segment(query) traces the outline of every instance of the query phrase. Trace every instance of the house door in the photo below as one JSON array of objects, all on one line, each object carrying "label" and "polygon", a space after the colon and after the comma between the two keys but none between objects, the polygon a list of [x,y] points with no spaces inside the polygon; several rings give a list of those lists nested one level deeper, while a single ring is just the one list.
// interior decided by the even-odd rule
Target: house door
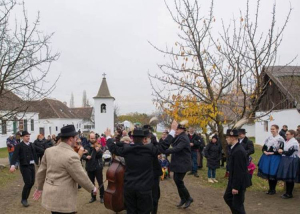
[{"label": "house door", "polygon": [[45,133],[45,132],[44,128],[40,127],[39,132],[40,134],[44,135]]}]

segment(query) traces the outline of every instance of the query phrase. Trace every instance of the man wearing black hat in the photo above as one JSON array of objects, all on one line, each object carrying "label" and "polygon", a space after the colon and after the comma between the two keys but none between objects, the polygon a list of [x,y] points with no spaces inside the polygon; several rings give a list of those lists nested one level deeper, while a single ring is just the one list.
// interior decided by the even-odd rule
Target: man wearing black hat
[{"label": "man wearing black hat", "polygon": [[142,214],[148,214],[152,212],[153,204],[152,196],[153,178],[153,160],[157,158],[158,152],[158,147],[163,147],[164,144],[160,144],[159,146],[155,146],[151,143],[146,143],[147,139],[145,136],[144,130],[139,128],[135,128],[133,132],[133,144],[126,144],[121,147],[115,144],[111,137],[111,130],[108,129],[104,132],[107,137],[107,145],[110,151],[116,155],[121,156],[125,158],[126,166],[124,182],[124,196],[127,214],[133,214],[137,213]]},{"label": "man wearing black hat", "polygon": [[170,171],[174,172],[173,178],[177,187],[179,195],[181,200],[177,207],[182,207],[184,204],[184,208],[188,208],[194,200],[190,196],[189,192],[185,186],[183,180],[187,172],[192,169],[191,150],[190,141],[186,133],[186,128],[183,124],[179,124],[175,121],[173,121],[171,128],[172,129],[169,134],[167,138],[171,137],[171,140],[168,141],[172,147],[164,151],[165,154],[172,154],[171,159],[170,167]]},{"label": "man wearing black hat", "polygon": [[229,176],[227,188],[224,195],[224,199],[227,204],[230,208],[233,214],[245,214],[244,202],[245,198],[245,194],[246,188],[250,186],[247,166],[248,162],[248,158],[245,150],[242,145],[238,141],[238,130],[234,129],[227,129],[226,140],[231,150],[229,157]]},{"label": "man wearing black hat", "polygon": [[248,157],[248,159],[251,154],[254,154],[255,150],[254,149],[254,145],[252,141],[248,138],[246,137],[246,133],[247,133],[245,129],[240,129],[238,130],[239,138],[239,143],[243,146],[246,151],[246,153]]},{"label": "man wearing black hat", "polygon": [[[160,196],[160,180],[162,173],[163,175],[162,168],[159,162],[158,157],[157,157],[153,159],[153,175],[154,183],[152,189],[153,207],[151,214],[156,214],[158,209],[158,204]],[[156,146],[158,143],[153,133],[151,132],[152,128],[150,125],[144,125],[143,128],[145,131],[145,136],[147,139],[148,143],[151,143]]]},{"label": "man wearing black hat", "polygon": [[21,135],[23,139],[21,143],[16,145],[14,153],[12,158],[10,171],[13,172],[15,171],[15,165],[18,160],[19,160],[20,166],[20,170],[24,181],[24,185],[22,193],[22,198],[21,202],[24,207],[28,207],[29,205],[27,200],[30,194],[31,188],[33,187],[35,180],[35,168],[34,164],[38,164],[38,159],[35,146],[31,143],[30,142],[30,135],[27,131],[23,131]]},{"label": "man wearing black hat", "polygon": [[76,205],[78,189],[78,184],[90,193],[92,192],[96,196],[97,189],[90,180],[82,167],[79,156],[74,150],[76,143],[78,134],[75,130],[74,125],[68,125],[61,128],[61,142],[57,145],[46,150],[36,176],[37,182],[37,189],[34,194],[34,199],[38,200],[42,194],[42,206],[46,209],[52,212],[52,214],[65,213],[76,213],[77,209]]}]

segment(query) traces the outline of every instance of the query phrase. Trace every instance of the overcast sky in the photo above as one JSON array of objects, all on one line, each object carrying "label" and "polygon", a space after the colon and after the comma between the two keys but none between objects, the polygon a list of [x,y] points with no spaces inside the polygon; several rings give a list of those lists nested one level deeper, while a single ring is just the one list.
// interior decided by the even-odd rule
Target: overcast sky
[{"label": "overcast sky", "polygon": [[[73,91],[76,106],[81,106],[83,90],[87,90],[87,95],[91,103],[93,103],[92,97],[96,95],[101,83],[103,73],[107,73],[107,79],[111,95],[115,97],[121,113],[136,112],[152,113],[155,109],[151,95],[152,91],[148,79],[147,73],[158,73],[156,64],[164,60],[163,56],[151,47],[148,43],[148,40],[160,47],[174,44],[177,38],[178,27],[172,21],[164,4],[163,0],[132,0],[128,1],[118,0],[32,0],[26,1],[26,7],[30,20],[33,20],[39,10],[41,15],[41,22],[40,29],[46,33],[55,32],[52,42],[52,49],[61,53],[60,59],[52,65],[49,80],[53,80],[61,73],[60,79],[55,90],[50,97],[69,102]],[[289,23],[284,35],[284,41],[279,52],[280,60],[278,64],[285,64],[300,52],[300,32],[299,28],[300,12],[300,0],[290,0],[291,4],[294,9]],[[235,15],[239,18],[239,9],[244,9],[246,0],[215,0],[215,7],[216,23],[222,20],[229,21]],[[273,0],[263,0],[261,10],[263,15],[260,20],[261,28],[267,27],[270,22]],[[277,0],[277,18],[279,25],[284,20],[289,8],[289,1],[283,0]],[[198,0],[203,6],[203,11],[208,11],[207,0]],[[299,65],[300,57],[293,64]],[[251,4],[256,1],[251,0]]]}]

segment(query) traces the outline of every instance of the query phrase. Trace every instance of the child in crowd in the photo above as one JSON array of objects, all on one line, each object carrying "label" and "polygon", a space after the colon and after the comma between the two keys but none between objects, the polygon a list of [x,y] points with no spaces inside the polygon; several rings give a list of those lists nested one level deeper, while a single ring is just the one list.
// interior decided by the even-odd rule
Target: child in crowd
[{"label": "child in crowd", "polygon": [[218,137],[215,135],[214,135],[211,140],[209,144],[206,147],[204,152],[206,159],[207,157],[208,176],[208,182],[211,183],[218,183],[218,181],[216,179],[216,169],[220,168],[220,161],[222,157],[222,148],[218,141]]},{"label": "child in crowd", "polygon": [[159,160],[160,163],[162,168],[163,174],[161,177],[161,180],[163,180],[168,177],[169,173],[168,166],[169,168],[169,162],[166,158],[166,156],[161,154],[161,155],[158,156]]},{"label": "child in crowd", "polygon": [[252,186],[252,177],[254,172],[256,168],[255,164],[252,162],[252,157],[249,157],[249,161],[248,170],[250,181],[250,186]]}]

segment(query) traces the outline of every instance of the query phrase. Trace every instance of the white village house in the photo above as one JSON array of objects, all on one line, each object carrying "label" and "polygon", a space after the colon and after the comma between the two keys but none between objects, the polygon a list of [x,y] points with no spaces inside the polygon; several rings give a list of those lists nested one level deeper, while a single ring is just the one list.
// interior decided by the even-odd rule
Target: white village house
[{"label": "white village house", "polygon": [[[53,134],[57,135],[62,127],[69,124],[73,124],[78,131],[85,132],[95,131],[95,132],[100,134],[104,132],[107,127],[113,130],[114,128],[114,99],[110,94],[105,76],[104,76],[99,90],[97,94],[94,98],[94,107],[86,107],[70,108],[64,103],[58,100],[46,98],[39,101],[30,101],[26,102],[16,95],[11,92],[1,95],[0,102],[0,114],[2,119],[0,129],[0,148],[6,147],[6,140],[11,134],[15,134],[19,131],[26,130],[31,133],[31,141],[33,142],[36,138],[38,134],[43,134],[45,137]],[[8,117],[11,112],[17,112],[19,113],[14,113],[14,118]]]},{"label": "white village house", "polygon": [[[265,115],[259,119],[255,123],[255,135],[257,144],[263,145],[265,140],[270,134],[270,128],[273,124],[277,124],[281,129],[283,125],[287,125],[289,129],[296,130],[298,125],[300,125],[300,66],[275,66],[267,68],[263,71],[265,75],[263,81],[268,84],[264,91],[263,90],[264,95],[261,100],[259,108],[256,114],[257,117]],[[273,111],[269,113],[270,109]]]}]

